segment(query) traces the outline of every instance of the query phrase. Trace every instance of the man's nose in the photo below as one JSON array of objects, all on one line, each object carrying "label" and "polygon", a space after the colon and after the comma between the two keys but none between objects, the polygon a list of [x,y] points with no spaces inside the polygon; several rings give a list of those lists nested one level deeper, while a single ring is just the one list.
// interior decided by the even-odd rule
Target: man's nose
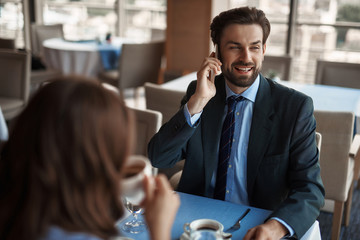
[{"label": "man's nose", "polygon": [[239,57],[239,60],[245,63],[250,63],[251,61],[251,54],[249,50],[247,49],[243,49],[243,50]]}]

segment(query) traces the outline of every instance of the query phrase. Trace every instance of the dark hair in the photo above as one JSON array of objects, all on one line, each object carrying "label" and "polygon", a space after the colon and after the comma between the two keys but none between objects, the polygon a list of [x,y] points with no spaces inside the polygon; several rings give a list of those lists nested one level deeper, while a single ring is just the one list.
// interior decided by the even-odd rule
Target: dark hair
[{"label": "dark hair", "polygon": [[118,234],[114,223],[124,214],[120,198],[119,182],[121,178],[121,170],[125,160],[130,153],[132,142],[132,116],[122,100],[115,94],[104,88],[98,83],[76,77],[68,77],[62,79],[58,79],[44,86],[31,100],[18,119],[2,152],[0,164],[0,239],[26,239],[33,240],[37,239],[51,226],[58,226],[66,230],[90,233],[105,239]]},{"label": "dark hair", "polygon": [[211,33],[211,37],[214,44],[220,44],[220,39],[223,31],[228,25],[233,24],[257,24],[261,26],[263,33],[263,44],[265,44],[270,33],[270,23],[266,17],[263,11],[255,8],[255,7],[251,8],[247,7],[237,8],[231,9],[227,11],[222,12],[217,16],[213,20],[210,26]]}]

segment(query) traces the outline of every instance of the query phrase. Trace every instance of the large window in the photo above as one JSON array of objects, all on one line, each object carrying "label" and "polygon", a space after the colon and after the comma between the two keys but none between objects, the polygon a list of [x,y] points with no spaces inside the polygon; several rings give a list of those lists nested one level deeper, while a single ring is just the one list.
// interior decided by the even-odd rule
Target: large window
[{"label": "large window", "polygon": [[164,31],[166,27],[166,0],[75,0],[42,0],[42,11],[43,21],[45,24],[60,23],[64,23],[64,33],[66,38],[74,38],[91,39],[98,38],[103,39],[109,33],[119,36],[135,39],[148,40],[165,36]]},{"label": "large window", "polygon": [[[267,45],[267,54],[276,55],[290,54],[293,58],[292,80],[302,82],[314,82],[314,78],[316,67],[316,59],[320,58],[330,60],[339,61],[360,62],[360,5],[359,0],[231,0],[231,7],[246,6],[244,5],[255,6],[263,10],[271,22],[272,30]],[[292,39],[288,39],[288,27],[291,3],[295,5],[293,15],[295,19],[293,26],[294,32]],[[288,46],[288,40],[292,43]]]},{"label": "large window", "polygon": [[[290,80],[302,82],[313,82],[316,68],[316,59],[320,58],[328,60],[356,62],[360,63],[360,0],[227,0],[227,4],[230,8],[248,5],[257,7],[264,10],[270,21],[272,26],[271,34],[268,40],[267,54],[276,55],[290,54],[293,58],[293,66]],[[38,22],[47,24],[60,23],[64,24],[65,37],[71,39],[104,39],[107,33],[129,38],[147,40],[165,38],[167,0],[34,0],[37,6]],[[28,0],[0,0],[0,37],[15,38],[18,49],[24,47],[23,18],[22,2]],[[289,18],[294,20],[289,29]],[[292,34],[288,34],[290,28]]]},{"label": "large window", "polygon": [[12,39],[16,39],[16,48],[24,48],[24,34],[23,30],[24,24],[23,11],[23,7],[22,0],[0,0],[0,37]]}]

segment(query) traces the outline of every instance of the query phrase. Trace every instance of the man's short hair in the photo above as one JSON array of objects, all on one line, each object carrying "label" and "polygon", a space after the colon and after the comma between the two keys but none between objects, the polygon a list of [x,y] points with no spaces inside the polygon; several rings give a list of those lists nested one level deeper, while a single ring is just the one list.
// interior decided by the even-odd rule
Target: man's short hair
[{"label": "man's short hair", "polygon": [[263,11],[255,8],[255,7],[250,8],[248,7],[241,7],[232,9],[222,12],[217,16],[213,20],[210,26],[211,33],[211,37],[214,44],[220,44],[220,39],[223,31],[228,25],[233,24],[257,24],[261,26],[263,33],[263,44],[265,44],[268,37],[270,33],[270,23],[266,17]]}]

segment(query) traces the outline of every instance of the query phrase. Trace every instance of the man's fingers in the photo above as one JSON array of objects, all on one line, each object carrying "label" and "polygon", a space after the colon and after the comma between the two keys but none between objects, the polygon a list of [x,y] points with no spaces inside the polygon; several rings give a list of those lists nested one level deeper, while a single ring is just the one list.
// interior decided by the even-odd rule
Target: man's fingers
[{"label": "man's fingers", "polygon": [[249,229],[243,239],[244,240],[251,240],[255,239],[256,227],[254,228]]}]

